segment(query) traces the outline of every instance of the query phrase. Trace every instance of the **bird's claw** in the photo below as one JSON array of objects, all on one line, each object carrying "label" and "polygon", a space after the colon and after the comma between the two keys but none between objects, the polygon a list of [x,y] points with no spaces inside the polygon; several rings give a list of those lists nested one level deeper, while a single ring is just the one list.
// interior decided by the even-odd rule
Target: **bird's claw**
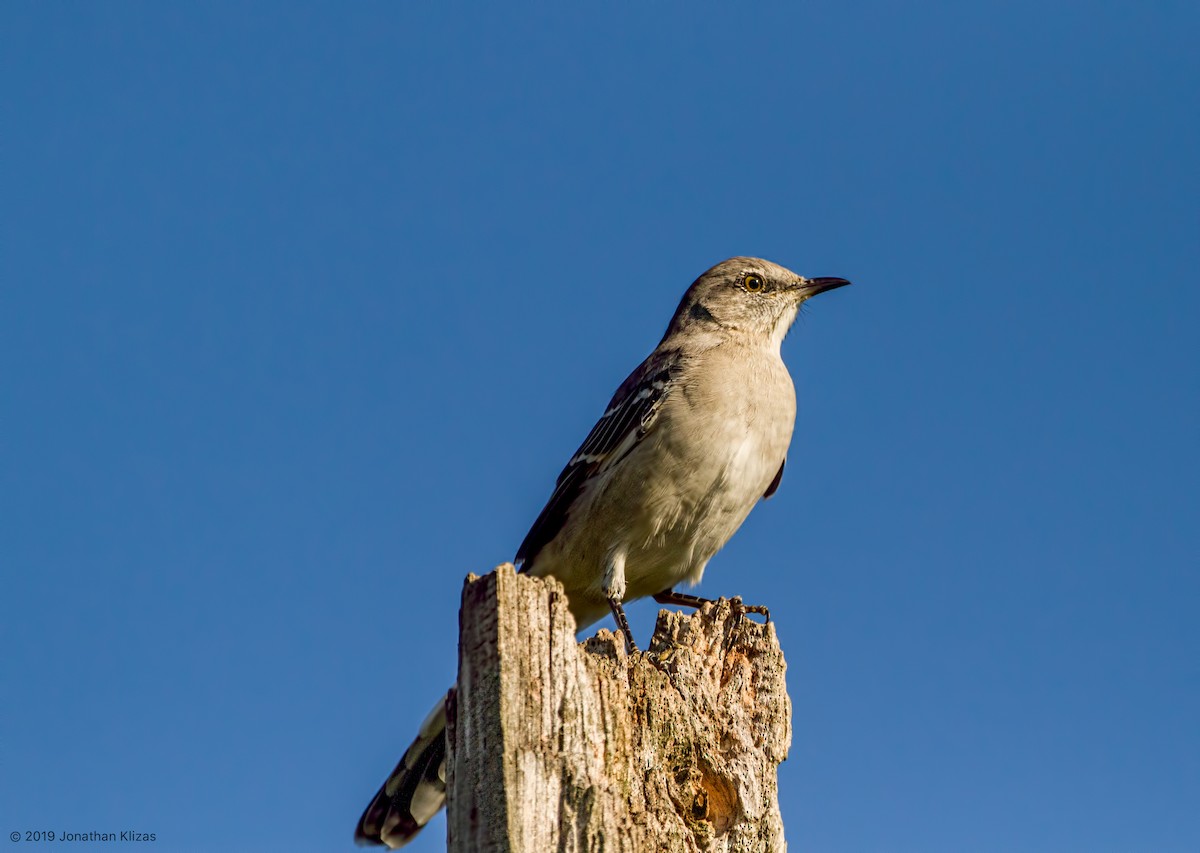
[{"label": "bird's claw", "polygon": [[675,679],[675,675],[673,669],[668,666],[675,651],[675,647],[667,647],[658,652],[649,651],[644,655],[644,659],[648,661],[653,667],[666,676],[668,680],[677,692],[681,692],[678,684]]},{"label": "bird's claw", "polygon": [[734,612],[738,617],[743,618],[750,613],[762,615],[768,624],[771,620],[769,609],[765,606],[761,605],[746,605],[738,595],[730,600],[731,606]]}]

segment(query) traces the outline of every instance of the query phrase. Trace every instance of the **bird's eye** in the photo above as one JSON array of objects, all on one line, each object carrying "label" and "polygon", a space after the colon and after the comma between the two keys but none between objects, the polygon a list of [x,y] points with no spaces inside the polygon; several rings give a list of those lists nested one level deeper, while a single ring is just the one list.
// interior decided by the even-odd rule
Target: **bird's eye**
[{"label": "bird's eye", "polygon": [[743,283],[745,288],[748,292],[755,293],[762,292],[765,287],[764,280],[759,276],[755,274],[747,274],[744,279]]}]

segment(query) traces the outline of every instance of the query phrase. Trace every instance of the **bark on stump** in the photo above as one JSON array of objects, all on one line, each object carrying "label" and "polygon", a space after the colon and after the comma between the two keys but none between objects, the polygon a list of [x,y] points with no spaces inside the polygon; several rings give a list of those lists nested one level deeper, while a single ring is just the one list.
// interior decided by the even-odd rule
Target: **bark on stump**
[{"label": "bark on stump", "polygon": [[693,614],[661,611],[650,647],[661,669],[641,655],[627,656],[622,639],[606,629],[581,644],[558,582],[518,575],[506,564],[485,577],[468,576],[462,597],[458,686],[448,701],[448,832],[450,853],[501,851],[516,853],[645,853],[649,851],[784,851],[786,847],[778,805],[777,770],[790,745],[790,701],[785,690],[785,662],[773,627],[739,617],[724,599]]}]

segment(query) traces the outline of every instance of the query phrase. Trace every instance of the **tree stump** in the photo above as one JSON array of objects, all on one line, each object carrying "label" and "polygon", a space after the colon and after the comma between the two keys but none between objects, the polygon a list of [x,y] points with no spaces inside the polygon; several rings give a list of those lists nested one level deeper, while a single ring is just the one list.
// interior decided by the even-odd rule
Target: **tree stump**
[{"label": "tree stump", "polygon": [[622,638],[605,629],[581,644],[559,583],[517,574],[508,563],[485,577],[468,576],[462,598],[458,684],[448,700],[447,769],[449,851],[456,853],[499,851],[515,853],[645,853],[649,851],[784,851],[786,847],[778,805],[777,770],[790,745],[790,701],[785,690],[785,663],[773,625],[751,621],[724,599],[693,614],[661,611],[648,654],[626,655]]}]

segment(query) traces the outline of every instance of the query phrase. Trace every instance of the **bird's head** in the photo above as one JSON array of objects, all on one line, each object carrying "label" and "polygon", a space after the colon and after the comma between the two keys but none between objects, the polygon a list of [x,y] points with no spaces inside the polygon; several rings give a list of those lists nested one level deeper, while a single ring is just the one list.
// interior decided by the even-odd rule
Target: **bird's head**
[{"label": "bird's head", "polygon": [[735,257],[715,265],[699,277],[686,292],[668,328],[664,340],[676,334],[719,332],[769,341],[778,348],[796,318],[800,305],[812,296],[851,283],[841,278],[806,278],[772,262],[757,258]]}]

